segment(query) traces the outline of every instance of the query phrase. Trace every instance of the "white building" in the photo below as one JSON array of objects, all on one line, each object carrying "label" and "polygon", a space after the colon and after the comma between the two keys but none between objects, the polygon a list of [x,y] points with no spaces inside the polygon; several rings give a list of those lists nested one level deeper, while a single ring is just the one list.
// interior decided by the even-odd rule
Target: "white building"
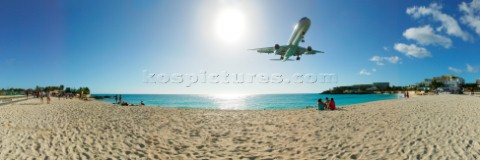
[{"label": "white building", "polygon": [[452,75],[445,75],[438,77],[434,77],[433,80],[435,80],[444,84],[444,88],[443,86],[444,91],[447,91],[451,93],[458,93],[460,92],[462,88],[465,83],[464,79],[460,77]]},{"label": "white building", "polygon": [[[434,81],[438,83],[438,82],[443,84],[443,86],[435,89],[437,89],[437,91],[443,91],[453,93],[460,93],[465,83],[465,80],[462,78],[458,76],[452,75],[443,75],[438,77],[434,77],[431,79],[425,79],[425,80],[421,82],[416,84],[417,89],[426,90],[430,90],[430,86]],[[477,82],[478,85],[480,81],[478,79]]]}]

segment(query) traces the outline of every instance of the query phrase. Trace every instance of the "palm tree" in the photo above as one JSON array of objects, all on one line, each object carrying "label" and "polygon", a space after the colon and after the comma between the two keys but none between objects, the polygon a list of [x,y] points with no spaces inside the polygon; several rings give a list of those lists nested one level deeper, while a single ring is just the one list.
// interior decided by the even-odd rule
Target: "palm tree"
[{"label": "palm tree", "polygon": [[90,94],[90,91],[88,87],[83,88],[84,90],[84,94],[88,94],[86,95]]}]

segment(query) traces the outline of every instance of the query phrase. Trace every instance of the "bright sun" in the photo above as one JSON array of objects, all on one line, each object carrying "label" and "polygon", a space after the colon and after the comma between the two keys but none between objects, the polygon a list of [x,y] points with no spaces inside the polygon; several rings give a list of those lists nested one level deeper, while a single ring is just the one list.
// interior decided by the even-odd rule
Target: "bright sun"
[{"label": "bright sun", "polygon": [[244,33],[245,27],[245,19],[243,14],[239,11],[235,9],[229,9],[221,12],[217,18],[216,25],[216,33],[217,35],[222,41],[231,43],[232,42],[236,42],[241,38]]}]

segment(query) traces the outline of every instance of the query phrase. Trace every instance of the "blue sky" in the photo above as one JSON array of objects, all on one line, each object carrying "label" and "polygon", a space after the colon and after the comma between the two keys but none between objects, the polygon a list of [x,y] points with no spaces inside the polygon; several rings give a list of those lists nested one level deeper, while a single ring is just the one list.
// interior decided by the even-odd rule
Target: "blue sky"
[{"label": "blue sky", "polygon": [[[50,1],[2,0],[0,6],[0,88],[14,87],[31,88],[41,86],[62,84],[73,87],[88,86],[95,93],[301,93],[320,92],[335,86],[386,81],[394,85],[410,85],[429,77],[450,74],[462,76],[470,83],[479,78],[480,58],[480,1],[382,1],[378,0],[318,1],[183,1],[126,1],[116,0],[94,1]],[[296,73],[334,73],[338,75],[338,83],[292,84],[196,84],[186,88],[184,84],[143,84],[143,70],[153,73],[197,73],[201,70],[217,73],[224,71],[231,73],[279,73],[287,76]],[[246,49],[286,44],[294,26],[305,15],[313,22],[302,46],[309,46],[327,53],[310,56],[303,56],[301,61],[287,62],[269,61],[279,56],[260,54]],[[239,11],[243,18],[243,31],[235,42],[227,42],[223,39],[229,35],[218,35],[218,17],[229,10]]]}]

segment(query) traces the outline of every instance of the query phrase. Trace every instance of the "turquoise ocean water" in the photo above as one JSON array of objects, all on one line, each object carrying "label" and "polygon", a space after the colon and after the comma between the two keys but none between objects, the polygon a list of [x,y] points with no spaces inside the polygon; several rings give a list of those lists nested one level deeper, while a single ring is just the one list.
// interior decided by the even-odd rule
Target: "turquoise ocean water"
[{"label": "turquoise ocean water", "polygon": [[[381,100],[397,99],[399,95],[391,94],[339,94],[335,95],[329,94],[266,94],[244,95],[199,95],[177,94],[123,94],[122,96],[123,100],[129,103],[138,104],[142,101],[148,106],[158,106],[167,107],[188,108],[219,109],[250,110],[276,110],[299,109],[303,109],[309,106],[316,106],[317,99],[321,97],[324,102],[325,97],[333,98],[338,106],[342,106]],[[115,98],[107,98],[101,100],[112,103],[115,102]],[[96,96],[113,96],[116,94],[93,94]]]}]

